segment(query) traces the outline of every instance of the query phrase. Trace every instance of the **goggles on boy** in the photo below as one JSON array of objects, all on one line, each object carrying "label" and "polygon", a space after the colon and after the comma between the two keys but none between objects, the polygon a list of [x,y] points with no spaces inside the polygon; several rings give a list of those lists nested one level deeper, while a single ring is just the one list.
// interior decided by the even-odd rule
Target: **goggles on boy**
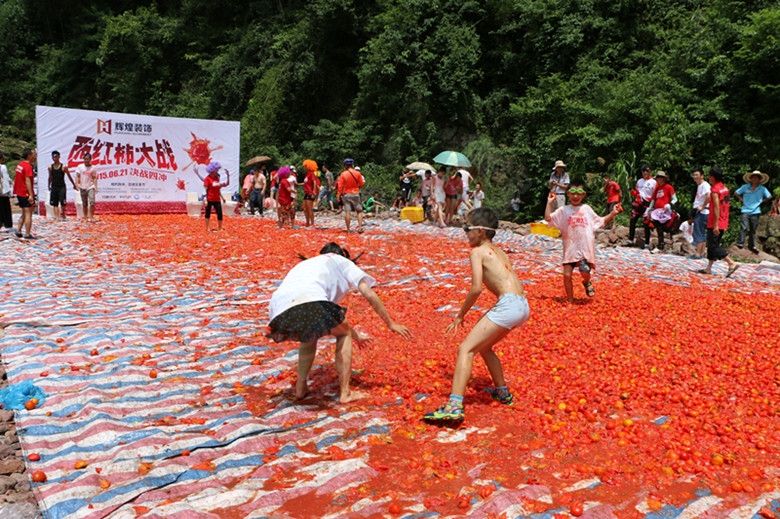
[{"label": "goggles on boy", "polygon": [[466,233],[471,232],[469,231],[475,229],[479,229],[490,230],[494,231],[497,229],[493,228],[484,226],[475,226],[463,225],[462,228]]},{"label": "goggles on boy", "polygon": [[571,188],[571,186],[568,190],[569,193],[576,194],[585,194],[586,192],[584,188],[580,187],[575,187]]}]

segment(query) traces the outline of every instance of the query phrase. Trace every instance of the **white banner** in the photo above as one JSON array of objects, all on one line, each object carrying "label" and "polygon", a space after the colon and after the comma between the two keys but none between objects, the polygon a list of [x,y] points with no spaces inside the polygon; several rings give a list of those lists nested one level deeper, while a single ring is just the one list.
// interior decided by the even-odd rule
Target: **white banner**
[{"label": "white banner", "polygon": [[[56,150],[61,153],[61,162],[67,166],[74,180],[77,167],[83,163],[83,155],[88,152],[92,155],[92,164],[97,167],[99,177],[96,198],[96,213],[140,213],[185,212],[186,192],[202,193],[206,165],[213,161],[219,162],[224,169],[219,173],[223,182],[228,176],[229,184],[224,190],[232,192],[239,190],[240,136],[240,122],[163,117],[36,106],[38,165],[38,180],[37,191],[40,201],[49,202],[48,181],[48,167],[52,164],[51,153]],[[79,195],[65,176],[69,213],[73,212],[72,204]]]}]

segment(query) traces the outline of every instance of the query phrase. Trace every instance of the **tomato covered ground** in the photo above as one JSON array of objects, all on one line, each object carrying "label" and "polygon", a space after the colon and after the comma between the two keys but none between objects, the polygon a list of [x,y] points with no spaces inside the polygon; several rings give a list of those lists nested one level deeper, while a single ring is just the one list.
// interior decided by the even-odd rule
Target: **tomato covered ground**
[{"label": "tomato covered ground", "polygon": [[[163,360],[178,347],[216,330],[233,332],[186,352],[187,370],[208,366],[212,384],[147,426],[182,428],[219,438],[223,425],[208,431],[210,420],[178,417],[182,406],[227,410],[257,424],[275,423],[274,433],[229,451],[231,455],[257,458],[254,465],[222,472],[224,458],[184,448],[166,461],[204,474],[196,488],[178,485],[164,497],[141,492],[132,501],[111,506],[111,511],[130,506],[138,517],[173,517],[192,509],[206,517],[418,517],[422,516],[523,517],[720,517],[776,514],[780,471],[779,362],[777,351],[780,322],[779,276],[746,264],[730,279],[697,276],[695,261],[622,250],[601,250],[594,279],[597,295],[589,300],[575,282],[576,304],[565,304],[558,265],[561,253],[555,240],[502,233],[498,238],[525,284],[532,318],[495,347],[516,400],[513,407],[498,406],[483,389],[492,387],[488,372],[478,358],[465,398],[466,419],[460,426],[438,427],[421,422],[422,414],[441,405],[449,393],[457,344],[495,298],[484,292],[460,332],[444,334],[469,287],[468,246],[461,232],[376,220],[363,235],[344,233],[341,221],[321,220],[315,229],[277,230],[271,219],[227,218],[225,233],[206,232],[202,221],[184,216],[108,216],[94,226],[43,225],[37,251],[56,270],[93,258],[70,285],[40,298],[70,298],[69,312],[89,316],[134,295],[140,322],[161,321],[155,347],[126,364],[142,371],[161,388],[173,388],[184,376]],[[380,281],[376,289],[395,320],[413,330],[409,342],[388,331],[359,294],[345,299],[350,322],[373,337],[372,344],[355,352],[353,385],[371,394],[370,398],[347,405],[337,404],[332,340],[322,340],[310,381],[311,396],[299,404],[291,402],[296,344],[273,345],[264,337],[269,294],[301,255],[312,256],[331,239],[362,255],[357,264]],[[191,310],[199,329],[164,316],[164,311],[196,289],[209,304]],[[7,283],[2,320],[21,322],[15,311],[26,305],[22,293]],[[216,505],[196,502],[191,495],[210,486],[232,496]],[[116,362],[116,357],[91,348],[92,363],[80,371],[99,373],[98,364]],[[138,482],[160,462],[140,452]],[[238,358],[246,362],[242,374],[218,368]],[[116,284],[130,270],[145,275],[124,287]],[[47,485],[66,485],[50,476],[40,488],[41,500],[48,500]],[[221,391],[230,393],[230,403],[221,402]]]}]

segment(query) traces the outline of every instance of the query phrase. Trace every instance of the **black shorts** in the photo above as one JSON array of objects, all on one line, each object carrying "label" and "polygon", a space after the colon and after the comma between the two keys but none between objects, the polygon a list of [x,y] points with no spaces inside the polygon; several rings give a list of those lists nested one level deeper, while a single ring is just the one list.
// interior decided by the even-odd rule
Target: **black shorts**
[{"label": "black shorts", "polygon": [[316,196],[314,195],[305,194],[303,199],[306,201],[314,201],[316,198]]},{"label": "black shorts", "polygon": [[455,194],[454,195],[446,194],[446,198],[456,200],[460,198],[459,195]]},{"label": "black shorts", "polygon": [[315,301],[293,306],[274,318],[269,325],[270,330],[266,337],[276,342],[292,340],[300,342],[307,342],[314,341],[328,334],[330,330],[341,324],[344,320],[347,309],[329,301]]},{"label": "black shorts", "polygon": [[28,208],[33,207],[33,202],[30,197],[25,197],[17,196],[17,201],[20,208]]},{"label": "black shorts", "polygon": [[50,194],[50,205],[55,206],[66,206],[66,199],[67,187],[63,185],[64,186],[52,186]]}]

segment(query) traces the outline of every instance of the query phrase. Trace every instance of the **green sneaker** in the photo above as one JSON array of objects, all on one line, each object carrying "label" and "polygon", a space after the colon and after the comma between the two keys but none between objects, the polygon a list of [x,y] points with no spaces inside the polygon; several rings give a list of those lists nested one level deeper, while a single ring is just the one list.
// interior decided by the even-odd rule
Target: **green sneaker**
[{"label": "green sneaker", "polygon": [[514,399],[511,393],[507,392],[506,396],[501,396],[497,390],[493,389],[486,389],[491,396],[492,399],[497,402],[504,405],[511,406],[514,404]]},{"label": "green sneaker", "polygon": [[462,421],[465,417],[464,412],[462,407],[452,405],[448,403],[434,411],[425,414],[423,419],[427,421]]}]

